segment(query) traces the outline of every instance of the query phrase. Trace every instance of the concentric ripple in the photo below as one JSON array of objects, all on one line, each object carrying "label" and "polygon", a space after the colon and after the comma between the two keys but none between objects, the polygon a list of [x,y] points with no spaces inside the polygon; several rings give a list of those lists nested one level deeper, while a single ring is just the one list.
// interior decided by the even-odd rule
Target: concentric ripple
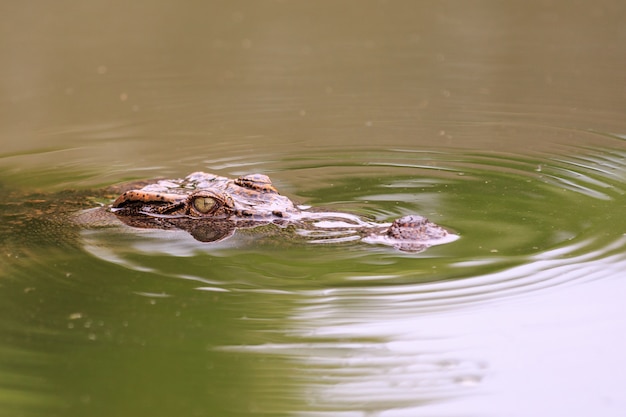
[{"label": "concentric ripple", "polygon": [[[626,200],[624,186],[626,167],[625,152],[614,150],[571,148],[568,155],[525,155],[397,150],[310,156],[305,159],[288,159],[266,169],[283,192],[297,201],[331,210],[351,212],[384,223],[403,215],[419,213],[459,234],[459,241],[430,249],[422,254],[405,254],[384,247],[352,241],[327,245],[295,239],[286,242],[283,236],[277,239],[259,239],[246,232],[220,244],[205,244],[194,241],[183,233],[166,231],[90,230],[84,233],[85,247],[97,256],[130,268],[206,280],[207,276],[179,265],[176,271],[154,269],[156,256],[159,265],[168,265],[167,257],[194,257],[254,271],[250,260],[271,264],[288,264],[293,269],[302,268],[301,277],[323,273],[323,284],[342,291],[360,291],[373,286],[381,293],[388,291],[407,291],[414,296],[422,292],[439,300],[441,305],[527,291],[577,279],[582,264],[602,260],[608,264],[602,268],[609,276],[612,263],[620,260],[626,226],[622,214]],[[253,287],[273,286],[273,270],[263,269],[263,277],[254,277]],[[227,277],[220,277],[218,268],[210,280],[223,283],[224,288],[235,290]],[[419,286],[415,288],[379,288],[399,283]],[[282,282],[293,290],[301,289],[302,282]],[[451,300],[443,294],[449,288]]]},{"label": "concentric ripple", "polygon": [[[500,366],[497,357],[516,357],[515,326],[541,327],[557,319],[553,311],[572,317],[572,311],[597,311],[604,295],[592,283],[621,276],[626,269],[624,205],[625,152],[606,150],[585,150],[577,155],[537,158],[515,155],[394,152],[365,165],[390,169],[387,177],[377,177],[364,170],[357,179],[345,178],[326,188],[305,194],[317,203],[326,203],[335,186],[349,194],[349,198],[367,202],[364,212],[384,219],[418,209],[461,232],[460,241],[433,249],[418,257],[386,252],[344,252],[334,258],[351,266],[317,274],[322,288],[311,288],[310,274],[301,276],[308,288],[291,289],[290,294],[300,300],[290,308],[289,326],[271,342],[248,345],[219,346],[219,351],[288,358],[293,367],[299,369],[296,382],[309,409],[320,415],[350,415],[355,403],[373,415],[383,411],[392,415],[415,415],[423,407],[485,391]],[[536,302],[528,312],[524,303],[510,303],[510,299],[533,295],[548,301]],[[589,284],[589,296],[599,299],[583,307],[570,299],[579,301],[585,290],[574,284]],[[571,341],[571,333],[548,328],[540,338],[555,334]],[[582,326],[574,331],[575,337],[597,333]],[[354,184],[370,179],[370,186],[359,189]],[[450,402],[445,410],[463,412]],[[532,342],[523,347],[532,358]],[[250,291],[230,286],[229,291]],[[403,195],[400,205],[393,200]]]},{"label": "concentric ripple", "polygon": [[[243,409],[253,406],[275,414],[354,415],[356,406],[366,415],[415,415],[429,407],[447,406],[442,415],[465,415],[453,405],[466,398],[482,398],[494,389],[493,380],[504,374],[517,381],[518,373],[505,372],[521,360],[535,372],[525,379],[546,378],[526,357],[516,357],[518,341],[523,338],[523,352],[531,351],[550,337],[563,338],[551,360],[559,361],[562,349],[588,355],[596,350],[577,348],[581,341],[616,339],[621,330],[607,316],[621,320],[619,282],[626,268],[624,211],[626,200],[626,152],[619,141],[614,148],[566,147],[553,154],[477,152],[454,149],[421,150],[403,149],[311,153],[253,166],[257,171],[268,174],[281,192],[299,203],[360,216],[366,221],[387,222],[416,212],[460,235],[459,239],[414,254],[356,240],[308,240],[300,236],[241,233],[215,244],[200,243],[184,232],[116,227],[86,228],[80,232],[79,248],[72,246],[66,256],[82,258],[80,263],[67,262],[56,247],[34,259],[11,260],[11,276],[20,296],[5,306],[6,317],[29,297],[64,296],[66,290],[81,291],[77,299],[100,300],[100,311],[80,302],[54,319],[68,329],[62,333],[68,345],[115,342],[134,351],[134,340],[159,346],[172,335],[194,345],[193,355],[175,358],[205,378],[218,363],[232,361],[249,385]],[[227,167],[219,159],[195,168],[234,177],[252,172],[246,159]],[[566,329],[559,328],[561,314],[571,318]],[[22,326],[22,320],[6,319],[6,326]],[[49,337],[29,327],[29,336]],[[118,308],[125,320],[114,320]],[[64,291],[46,291],[44,284]]]},{"label": "concentric ripple", "polygon": [[[495,321],[484,308],[535,295],[549,296],[573,287],[619,276],[626,270],[626,221],[623,216],[626,200],[626,152],[613,149],[570,148],[558,155],[530,155],[445,151],[379,150],[361,153],[310,154],[305,158],[288,159],[265,169],[283,193],[306,204],[355,213],[378,222],[417,212],[461,235],[458,240],[415,255],[353,241],[331,244],[316,244],[304,241],[256,240],[245,234],[213,246],[200,244],[182,233],[93,230],[84,232],[84,246],[95,256],[136,271],[183,280],[204,295],[249,296],[256,300],[250,307],[259,321],[247,330],[246,342],[213,346],[214,352],[274,359],[270,372],[259,372],[255,384],[265,387],[267,405],[284,404],[283,413],[297,406],[277,401],[286,387],[276,381],[276,374],[295,379],[288,385],[292,401],[324,416],[351,412],[355,403],[372,414],[381,411],[411,413],[424,404],[435,404],[477,393],[492,376],[494,353],[485,354],[487,347],[510,351],[510,347],[492,334],[493,325],[506,331],[508,320],[532,322],[543,310],[529,314],[496,306],[501,317]],[[282,326],[269,331],[259,323],[275,323],[263,317],[269,305],[281,306]],[[552,307],[564,311],[577,307],[560,303]],[[150,292],[137,294],[153,299]],[[161,298],[177,294],[158,293]]]}]

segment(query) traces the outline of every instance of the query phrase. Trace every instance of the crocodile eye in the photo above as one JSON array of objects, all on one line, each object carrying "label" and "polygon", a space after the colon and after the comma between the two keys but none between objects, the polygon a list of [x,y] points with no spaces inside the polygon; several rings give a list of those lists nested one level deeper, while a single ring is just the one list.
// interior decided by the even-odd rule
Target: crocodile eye
[{"label": "crocodile eye", "polygon": [[193,201],[193,207],[199,212],[203,214],[209,213],[215,209],[218,203],[215,198],[204,196],[198,196]]}]

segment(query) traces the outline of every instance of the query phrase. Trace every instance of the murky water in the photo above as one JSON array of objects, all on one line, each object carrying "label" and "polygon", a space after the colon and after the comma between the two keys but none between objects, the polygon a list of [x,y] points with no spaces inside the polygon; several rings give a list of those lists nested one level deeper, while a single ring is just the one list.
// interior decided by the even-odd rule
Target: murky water
[{"label": "murky water", "polygon": [[[262,415],[275,416],[528,416],[622,416],[626,408],[624,282],[626,267],[626,120],[624,7],[619,1],[579,2],[291,1],[125,4],[121,2],[3,6],[1,55],[0,203],[0,416]],[[461,235],[457,241],[416,254],[356,241],[322,244],[281,237],[260,239],[243,232],[216,244],[202,244],[183,232],[80,227],[54,215],[68,198],[82,199],[69,211],[104,201],[88,191],[130,179],[183,176],[199,169],[230,177],[259,171],[270,176],[280,191],[299,203],[353,213],[381,222],[417,212]]]}]

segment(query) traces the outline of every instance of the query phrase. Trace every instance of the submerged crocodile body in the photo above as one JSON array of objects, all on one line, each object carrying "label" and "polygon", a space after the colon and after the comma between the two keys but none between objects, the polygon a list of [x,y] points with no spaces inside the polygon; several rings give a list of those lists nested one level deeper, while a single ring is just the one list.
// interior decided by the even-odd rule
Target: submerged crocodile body
[{"label": "submerged crocodile body", "polygon": [[404,216],[389,224],[380,224],[365,220],[355,215],[336,212],[323,212],[300,207],[278,192],[267,176],[260,174],[247,175],[232,179],[202,172],[195,172],[182,179],[172,180],[160,180],[149,183],[130,184],[108,209],[122,222],[133,227],[184,230],[201,242],[216,242],[231,236],[237,229],[247,229],[270,224],[280,228],[293,228],[297,234],[315,242],[355,240],[392,246],[403,251],[419,252],[430,246],[454,241],[458,237],[421,216],[415,215]]}]

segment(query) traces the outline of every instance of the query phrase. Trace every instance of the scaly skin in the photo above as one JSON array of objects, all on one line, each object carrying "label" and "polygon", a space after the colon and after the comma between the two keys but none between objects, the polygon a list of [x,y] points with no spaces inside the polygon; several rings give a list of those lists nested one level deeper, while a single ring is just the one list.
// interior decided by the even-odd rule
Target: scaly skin
[{"label": "scaly skin", "polygon": [[280,195],[267,176],[260,174],[254,174],[232,179],[196,171],[183,179],[158,181],[140,188],[131,187],[114,201],[110,209],[122,222],[134,227],[185,230],[198,240],[208,242],[221,240],[233,234],[234,230],[272,224],[282,227],[293,226],[303,235],[319,240],[335,241],[360,239],[364,242],[389,245],[404,251],[419,252],[433,245],[454,241],[457,237],[443,228],[418,215],[404,216],[390,224],[379,224],[364,220],[354,215],[342,213],[311,211],[299,208],[287,197]]}]

